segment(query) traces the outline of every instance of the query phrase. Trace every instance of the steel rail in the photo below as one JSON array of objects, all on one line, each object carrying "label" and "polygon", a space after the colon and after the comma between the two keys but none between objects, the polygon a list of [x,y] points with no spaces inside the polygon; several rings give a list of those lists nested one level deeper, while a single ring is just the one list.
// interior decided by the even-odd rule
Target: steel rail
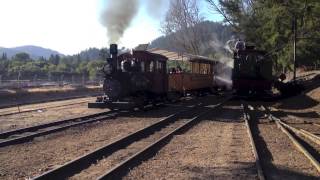
[{"label": "steel rail", "polygon": [[[64,130],[71,127],[82,125],[82,124],[91,123],[108,119],[115,117],[118,113],[115,111],[108,111],[110,112],[106,112],[89,115],[81,117],[77,117],[75,118],[58,121],[53,122],[30,127],[13,130],[4,132],[0,134],[0,147],[26,142],[32,140],[33,138],[45,135]],[[32,134],[22,135],[24,133],[30,133]],[[9,138],[13,136],[19,136],[14,138]],[[50,129],[45,129],[47,128],[52,128]]]},{"label": "steel rail", "polygon": [[[34,180],[51,179],[65,179],[87,168],[91,165],[99,160],[104,158],[119,150],[124,148],[128,146],[134,142],[142,139],[165,127],[176,120],[178,115],[189,111],[194,108],[199,107],[197,106],[190,106],[186,109],[175,113],[161,120],[146,127],[140,129],[120,139],[107,144],[88,153],[71,161],[70,161],[65,164],[61,166],[46,172],[40,175],[33,178]],[[118,171],[120,169],[125,169],[132,165],[131,162],[136,160],[136,158],[128,158],[133,159],[123,165],[117,166],[119,168],[114,168],[114,171]],[[149,147],[147,151],[151,150],[155,145]],[[123,174],[117,174],[118,177],[123,176]],[[190,126],[192,123],[188,121]],[[195,120],[191,121],[195,123]],[[183,126],[187,128],[187,125]],[[161,144],[160,142],[155,144]],[[179,127],[182,129],[182,126]],[[221,102],[219,106],[222,104]],[[141,157],[141,155],[138,156]]]},{"label": "steel rail", "polygon": [[49,179],[65,179],[88,167],[93,163],[102,158],[109,155],[118,150],[125,147],[134,142],[139,140],[160,129],[170,123],[178,113],[186,112],[186,110],[180,111],[146,127],[140,129],[118,140],[116,140],[104,146],[94,150],[88,153],[57,168],[49,171],[39,176],[33,178],[34,180]]},{"label": "steel rail", "polygon": [[243,111],[244,118],[246,127],[247,127],[247,131],[250,141],[252,148],[253,153],[255,157],[255,161],[257,169],[258,176],[260,180],[265,180],[265,178],[261,164],[259,155],[254,140],[250,124],[249,125],[250,117],[250,116],[248,112],[249,111],[249,107],[246,106],[245,103],[242,103]]},{"label": "steel rail", "polygon": [[17,114],[32,112],[40,110],[48,109],[53,108],[57,108],[67,106],[69,106],[81,104],[89,102],[89,100],[85,101],[84,101],[73,103],[65,104],[61,105],[51,106],[39,108],[28,109],[26,110],[10,112],[10,110],[6,111],[4,112],[6,113],[0,112],[0,117],[3,116],[7,116]]},{"label": "steel rail", "polygon": [[282,121],[279,122],[287,128],[294,132],[294,133],[299,134],[307,138],[313,142],[319,145],[320,145],[320,137],[317,136],[307,131],[302,129],[298,129],[289,125]]},{"label": "steel rail", "polygon": [[[99,180],[103,180],[107,179],[108,180],[119,179],[124,176],[125,176],[128,171],[129,170],[138,165],[142,162],[150,158],[156,154],[173,136],[186,130],[190,128],[195,124],[198,122],[199,118],[213,110],[211,109],[210,109],[203,112],[191,119],[181,125],[165,135],[155,142],[151,144],[142,150],[131,156],[125,160],[121,162],[111,169],[109,170],[104,174],[97,178]],[[220,103],[213,107],[214,108],[220,107],[220,106],[226,102],[225,100],[224,102]]]},{"label": "steel rail", "polygon": [[46,103],[58,101],[68,100],[80,98],[86,98],[100,96],[101,94],[102,93],[98,93],[96,94],[88,95],[78,96],[74,96],[63,98],[59,98],[46,100],[42,100],[34,102],[26,103],[20,103],[9,105],[5,105],[1,106],[0,104],[0,109],[9,108],[18,107],[16,106],[31,105],[43,103]]},{"label": "steel rail", "polygon": [[[282,121],[278,118],[270,114],[271,118],[275,121],[278,127],[280,128],[283,133],[285,133],[295,146],[298,150],[302,152],[309,160],[311,163],[317,170],[320,174],[320,164],[309,152],[302,144],[298,142],[296,138],[286,129],[286,127]],[[294,133],[293,130],[292,132]]]}]

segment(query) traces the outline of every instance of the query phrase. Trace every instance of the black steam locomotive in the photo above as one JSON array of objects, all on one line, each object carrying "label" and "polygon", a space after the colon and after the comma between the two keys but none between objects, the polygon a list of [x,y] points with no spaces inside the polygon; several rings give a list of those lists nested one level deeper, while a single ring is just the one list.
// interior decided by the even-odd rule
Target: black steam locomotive
[{"label": "black steam locomotive", "polygon": [[273,65],[272,60],[268,57],[266,51],[256,50],[254,46],[246,46],[245,50],[239,50],[234,53],[234,64],[232,76],[233,85],[233,89],[240,95],[260,97],[275,96],[274,92],[271,91],[273,87],[279,91],[281,97],[284,97],[296,94],[302,90],[302,86],[298,84],[294,81],[290,81],[285,83],[282,81],[286,78],[284,74],[282,74],[278,77],[273,75]]},{"label": "black steam locomotive", "polygon": [[111,57],[107,58],[107,62],[103,69],[105,76],[103,86],[104,96],[98,97],[96,102],[87,104],[89,108],[99,108],[122,109],[129,109],[135,107],[142,107],[149,103],[155,103],[166,97],[166,81],[165,77],[166,71],[166,62],[167,58],[161,55],[148,52],[149,51],[134,51],[131,53],[125,53],[118,56],[117,44],[110,44],[110,51]]}]

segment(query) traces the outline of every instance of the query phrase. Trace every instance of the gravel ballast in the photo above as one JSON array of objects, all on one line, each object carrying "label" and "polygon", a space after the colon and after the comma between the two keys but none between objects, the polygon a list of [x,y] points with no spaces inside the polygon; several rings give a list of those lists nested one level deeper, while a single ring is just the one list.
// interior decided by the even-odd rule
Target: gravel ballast
[{"label": "gravel ballast", "polygon": [[0,169],[1,179],[17,179],[33,177],[54,168],[78,157],[104,145],[131,133],[141,128],[151,124],[171,114],[176,109],[166,110],[166,112],[157,112],[161,109],[142,113],[140,112],[136,113],[134,117],[119,117],[109,120],[72,128],[65,131],[37,138],[31,142],[17,145],[0,148],[0,157],[1,165]]},{"label": "gravel ballast", "polygon": [[238,107],[229,105],[210,114],[206,117],[201,122],[191,129],[183,134],[175,136],[156,156],[137,167],[131,170],[125,179],[233,179],[257,179],[254,158],[251,148],[245,124],[241,119],[241,112]]}]

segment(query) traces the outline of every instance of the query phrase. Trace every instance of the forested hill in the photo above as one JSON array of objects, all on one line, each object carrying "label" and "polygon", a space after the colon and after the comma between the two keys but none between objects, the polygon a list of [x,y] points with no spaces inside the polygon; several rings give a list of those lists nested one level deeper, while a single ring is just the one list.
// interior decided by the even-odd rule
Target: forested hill
[{"label": "forested hill", "polygon": [[[201,45],[201,49],[200,54],[203,55],[208,56],[212,56],[216,53],[220,51],[224,51],[224,46],[227,41],[231,39],[233,34],[232,31],[231,27],[223,24],[220,22],[204,21],[196,25],[196,29],[197,29],[202,32],[200,37],[202,40]],[[149,48],[158,48],[173,51],[184,52],[183,48],[179,48],[174,42],[171,41],[174,41],[173,35],[174,36],[180,33],[181,32],[177,32],[166,36],[162,36],[152,41],[150,45],[149,44]]]},{"label": "forested hill", "polygon": [[37,46],[32,45],[28,45],[26,46],[22,46],[11,48],[6,48],[0,47],[0,55],[5,54],[9,58],[11,58],[17,54],[23,52],[29,54],[31,58],[36,59],[37,59],[40,57],[49,58],[51,54],[56,55],[64,56],[63,55],[63,54],[58,52],[58,51],[53,50]]}]

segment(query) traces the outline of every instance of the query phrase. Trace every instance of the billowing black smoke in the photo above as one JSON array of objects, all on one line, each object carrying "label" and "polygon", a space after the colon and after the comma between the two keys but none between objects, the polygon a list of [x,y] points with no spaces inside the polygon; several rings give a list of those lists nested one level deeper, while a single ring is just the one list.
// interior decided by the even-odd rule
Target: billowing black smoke
[{"label": "billowing black smoke", "polygon": [[102,0],[106,7],[103,7],[100,18],[101,24],[107,28],[107,35],[110,43],[118,43],[127,28],[128,28],[143,4],[145,5],[146,11],[148,14],[154,18],[159,18],[159,17],[163,11],[163,7],[168,0]]},{"label": "billowing black smoke", "polygon": [[139,0],[116,0],[114,1],[104,0],[106,5],[107,5],[102,12],[101,17],[101,22],[107,29],[107,35],[109,39],[109,43],[117,43],[122,36],[125,30],[129,27],[131,22],[135,16],[138,11],[139,7]]}]

